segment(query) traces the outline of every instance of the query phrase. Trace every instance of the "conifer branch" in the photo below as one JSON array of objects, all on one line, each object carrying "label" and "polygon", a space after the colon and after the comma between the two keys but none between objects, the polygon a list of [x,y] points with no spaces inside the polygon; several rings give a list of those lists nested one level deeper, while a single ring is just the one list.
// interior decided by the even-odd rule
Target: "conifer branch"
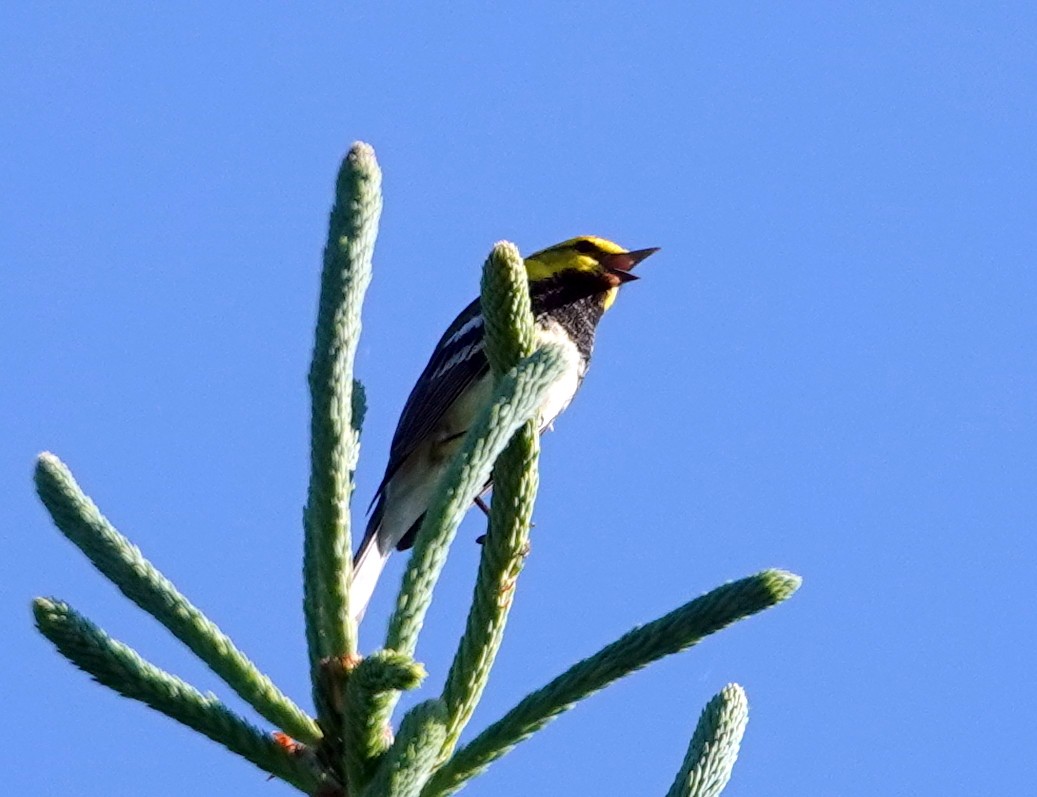
[{"label": "conifer branch", "polygon": [[[534,416],[551,386],[564,373],[567,354],[560,346],[550,344],[538,350],[505,375],[495,387],[494,395],[472,423],[458,452],[441,481],[420,528],[408,563],[387,634],[386,647],[413,656],[417,639],[448,551],[462,518],[476,497],[485,487],[496,459],[519,427]],[[395,701],[395,696],[384,708],[377,720],[379,724],[388,723]]]},{"label": "conifer branch", "polygon": [[349,674],[346,681],[343,715],[345,720],[343,728],[343,770],[351,793],[358,793],[370,781],[380,759],[392,744],[393,737],[392,728],[381,722],[387,707],[391,706],[395,692],[416,689],[427,675],[424,668],[408,656],[389,650],[380,650],[363,659]]},{"label": "conifer branch", "polygon": [[458,751],[431,779],[423,792],[423,797],[435,797],[452,793],[471,778],[581,699],[658,659],[697,644],[703,638],[737,621],[783,601],[793,594],[802,581],[798,576],[781,570],[767,570],[755,575],[723,585],[656,620],[632,630],[594,655],[580,662],[542,688],[530,694],[503,717]]},{"label": "conifer branch", "polygon": [[483,319],[486,354],[495,381],[499,381],[505,373],[516,366],[520,360],[532,354],[535,346],[535,328],[527,275],[524,262],[516,246],[510,242],[502,241],[496,244],[483,266],[480,294],[480,302]]},{"label": "conifer branch", "polygon": [[322,781],[312,757],[303,749],[291,751],[231,711],[213,695],[205,695],[176,677],[152,665],[127,646],[111,638],[102,630],[61,601],[38,597],[32,605],[38,630],[70,661],[102,684],[124,696],[141,702],[204,735],[264,770],[308,794],[314,793]]},{"label": "conifer branch", "polygon": [[321,733],[315,722],[275,686],[232,642],[220,629],[178,591],[143,555],[140,550],[116,530],[79,486],[68,468],[54,454],[44,453],[38,459],[34,475],[37,492],[59,530],[85,554],[93,565],[132,601],[162,624],[263,717],[296,739],[309,743],[320,741]]},{"label": "conifer branch", "polygon": [[349,506],[358,456],[363,397],[353,381],[353,364],[361,326],[361,304],[371,277],[371,263],[381,209],[381,175],[372,147],[360,142],[353,145],[343,162],[338,175],[324,256],[314,349],[309,378],[312,403],[311,428],[311,470],[307,502],[304,514],[304,609],[311,670],[316,670],[324,658],[354,655],[357,651],[357,628],[348,606],[352,561]]},{"label": "conifer branch", "polygon": [[418,532],[389,627],[386,648],[412,655],[436,584],[458,525],[489,478],[494,463],[517,429],[533,417],[545,394],[564,371],[567,354],[560,346],[552,344],[539,349],[502,377],[490,402],[480,411],[438,487]]},{"label": "conifer branch", "polygon": [[[529,531],[538,483],[539,419],[533,418],[520,428],[493,466],[494,494],[472,602],[462,638],[449,671],[443,694],[448,714],[446,741],[441,759],[448,758],[476,707],[487,684],[491,668],[499,649],[517,582],[529,544]],[[517,249],[509,243],[498,243],[484,266],[481,292],[487,355],[495,381],[533,351],[535,333],[525,266]]]},{"label": "conifer branch", "polygon": [[534,416],[546,393],[564,371],[567,354],[560,346],[552,344],[537,350],[501,379],[490,402],[479,414],[469,429],[458,452],[440,483],[418,534],[405,573],[396,608],[390,621],[386,647],[412,656],[434,589],[458,525],[474,499],[483,489],[489,478],[493,463],[519,427]]},{"label": "conifer branch", "polygon": [[445,737],[445,708],[441,700],[433,699],[415,706],[403,719],[397,739],[384,758],[369,788],[363,793],[364,797],[417,797],[428,779],[436,762]]},{"label": "conifer branch", "polygon": [[745,691],[737,684],[729,684],[709,701],[700,716],[681,767],[666,797],[716,797],[722,792],[729,780],[738,755],[740,745],[748,720],[748,705]]}]

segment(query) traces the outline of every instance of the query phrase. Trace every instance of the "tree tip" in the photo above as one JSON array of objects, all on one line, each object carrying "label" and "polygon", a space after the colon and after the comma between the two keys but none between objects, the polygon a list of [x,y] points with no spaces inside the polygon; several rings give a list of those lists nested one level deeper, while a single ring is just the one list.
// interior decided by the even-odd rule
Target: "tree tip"
[{"label": "tree tip", "polygon": [[63,464],[58,456],[49,451],[44,451],[37,455],[35,467],[36,472],[39,473],[42,471],[54,471],[62,468]]},{"label": "tree tip", "polygon": [[519,269],[524,277],[524,262],[517,246],[512,242],[505,240],[500,240],[495,243],[492,249],[489,257],[488,264],[497,269],[504,267],[510,269]]},{"label": "tree tip", "polygon": [[784,601],[797,591],[802,583],[802,577],[792,572],[779,569],[769,569],[761,573],[760,577],[767,589],[777,602]]},{"label": "tree tip", "polygon": [[42,597],[37,597],[32,600],[32,605],[34,613],[38,613],[42,611],[48,611],[56,606],[56,602],[50,598]]},{"label": "tree tip", "polygon": [[46,626],[52,626],[63,612],[65,605],[61,602],[55,599],[46,597],[35,597],[32,602],[32,610],[36,624],[41,630]]},{"label": "tree tip", "polygon": [[513,253],[517,255],[519,251],[516,244],[506,239],[501,239],[494,243],[492,250],[493,254],[504,253],[511,254]]},{"label": "tree tip", "polygon": [[412,690],[418,687],[428,675],[423,665],[406,654],[390,649],[382,649],[363,659],[358,669],[363,673],[363,678],[376,689]]},{"label": "tree tip", "polygon": [[46,502],[46,497],[55,491],[63,489],[62,485],[74,482],[67,466],[53,453],[45,451],[38,455],[33,473],[33,479],[37,493]]},{"label": "tree tip", "polygon": [[350,146],[342,167],[367,172],[378,172],[377,160],[374,148],[368,143],[361,141],[356,141]]},{"label": "tree tip", "polygon": [[416,689],[424,680],[427,676],[427,670],[419,663],[413,661],[402,667],[395,674],[396,682],[395,687],[400,690],[410,691]]},{"label": "tree tip", "polygon": [[748,698],[745,690],[739,683],[731,682],[721,689],[716,697],[726,705],[739,708],[748,712]]}]

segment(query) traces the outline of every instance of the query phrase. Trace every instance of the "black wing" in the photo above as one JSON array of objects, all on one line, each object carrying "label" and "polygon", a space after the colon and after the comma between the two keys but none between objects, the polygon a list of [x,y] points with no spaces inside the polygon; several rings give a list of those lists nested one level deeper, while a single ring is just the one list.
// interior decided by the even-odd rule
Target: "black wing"
[{"label": "black wing", "polygon": [[376,501],[389,481],[422,440],[432,432],[450,407],[463,392],[488,372],[489,368],[483,346],[484,329],[478,298],[461,312],[443,335],[413,388],[401,414],[390,449],[389,461],[382,481],[376,493]]}]

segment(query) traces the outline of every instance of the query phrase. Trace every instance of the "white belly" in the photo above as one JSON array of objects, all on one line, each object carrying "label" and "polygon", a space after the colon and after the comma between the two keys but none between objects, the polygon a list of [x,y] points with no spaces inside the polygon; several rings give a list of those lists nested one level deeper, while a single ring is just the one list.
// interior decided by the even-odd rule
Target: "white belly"
[{"label": "white belly", "polygon": [[581,382],[585,369],[576,346],[556,321],[545,321],[537,327],[537,342],[541,344],[549,342],[562,346],[572,361],[560,379],[551,386],[540,408],[539,418],[541,431],[546,428],[565,410],[572,400]]}]

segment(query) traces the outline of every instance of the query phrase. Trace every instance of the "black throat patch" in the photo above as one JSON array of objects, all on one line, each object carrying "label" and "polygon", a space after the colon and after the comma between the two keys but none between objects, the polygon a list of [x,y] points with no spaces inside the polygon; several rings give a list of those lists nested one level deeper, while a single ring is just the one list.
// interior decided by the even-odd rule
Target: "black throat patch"
[{"label": "black throat patch", "polygon": [[538,281],[531,285],[531,302],[533,314],[538,320],[548,317],[560,324],[573,340],[582,358],[588,362],[592,352],[596,328],[604,312],[604,302],[607,291],[614,286],[605,276],[575,270]]}]

